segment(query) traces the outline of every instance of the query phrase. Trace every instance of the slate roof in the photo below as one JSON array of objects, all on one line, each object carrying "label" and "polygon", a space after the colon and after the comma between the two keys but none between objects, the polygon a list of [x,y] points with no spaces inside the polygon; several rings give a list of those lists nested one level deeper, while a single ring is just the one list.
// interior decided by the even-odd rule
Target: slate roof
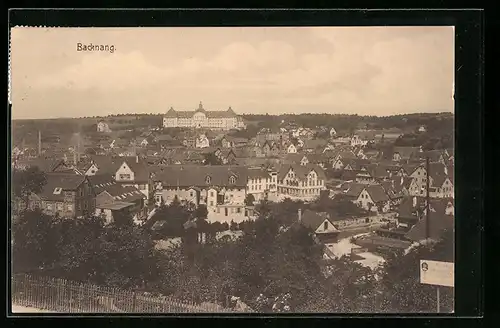
[{"label": "slate roof", "polygon": [[[247,185],[248,175],[248,170],[246,167],[236,166],[211,166],[189,165],[169,165],[161,168],[156,172],[154,180],[159,181],[165,186],[176,187],[177,185],[185,187],[192,186],[203,187],[207,186],[206,179],[209,175],[211,181],[209,185],[216,186],[228,186],[243,187]],[[236,179],[234,184],[230,184],[230,177],[234,176]]]},{"label": "slate roof", "polygon": [[[42,190],[38,195],[42,200],[59,201],[64,201],[64,191],[74,191],[86,180],[86,176],[79,175],[73,174],[60,174],[62,173],[55,174],[48,173],[46,176],[46,181],[47,181]],[[55,188],[61,188],[61,192],[54,194]]]}]

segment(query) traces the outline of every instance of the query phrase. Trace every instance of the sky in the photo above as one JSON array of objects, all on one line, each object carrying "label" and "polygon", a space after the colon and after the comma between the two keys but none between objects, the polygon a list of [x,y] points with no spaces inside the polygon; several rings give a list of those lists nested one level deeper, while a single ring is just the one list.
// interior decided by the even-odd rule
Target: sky
[{"label": "sky", "polygon": [[[35,28],[19,27],[11,29],[10,92],[13,119],[96,116],[125,113],[164,113],[171,107],[178,110],[194,110],[201,101],[206,110],[225,110],[230,106],[238,114],[331,113],[386,116],[396,114],[427,112],[453,112],[454,58],[454,27],[424,27],[285,27],[93,28]],[[77,51],[77,43],[115,46],[115,52],[89,52]]]}]

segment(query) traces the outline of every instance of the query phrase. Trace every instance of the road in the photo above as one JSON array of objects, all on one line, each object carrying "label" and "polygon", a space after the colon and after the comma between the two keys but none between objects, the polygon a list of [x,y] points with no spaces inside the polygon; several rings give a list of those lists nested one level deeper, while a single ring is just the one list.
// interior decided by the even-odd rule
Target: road
[{"label": "road", "polygon": [[16,305],[12,305],[12,313],[19,313],[17,314],[25,313],[56,313],[46,310],[44,310],[35,308],[20,306]]}]

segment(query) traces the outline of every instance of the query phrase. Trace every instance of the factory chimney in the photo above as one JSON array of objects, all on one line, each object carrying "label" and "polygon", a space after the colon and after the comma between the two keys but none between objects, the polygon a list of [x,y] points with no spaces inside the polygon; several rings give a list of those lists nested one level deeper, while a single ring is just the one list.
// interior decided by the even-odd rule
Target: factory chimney
[{"label": "factory chimney", "polygon": [[38,155],[41,156],[41,132],[39,129],[38,134]]},{"label": "factory chimney", "polygon": [[299,207],[298,212],[298,222],[301,223],[302,219],[302,211]]}]

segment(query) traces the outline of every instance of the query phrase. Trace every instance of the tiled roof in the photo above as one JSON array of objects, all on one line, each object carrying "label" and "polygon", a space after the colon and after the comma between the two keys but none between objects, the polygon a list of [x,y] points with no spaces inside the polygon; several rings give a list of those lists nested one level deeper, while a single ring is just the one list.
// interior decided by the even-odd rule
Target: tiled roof
[{"label": "tiled roof", "polygon": [[301,217],[301,224],[308,228],[312,229],[314,231],[323,223],[325,219],[328,219],[328,214],[324,212],[317,212],[306,209],[302,214]]},{"label": "tiled roof", "polygon": [[409,159],[415,156],[419,153],[420,147],[394,147],[393,151],[393,155],[394,154],[398,152],[402,159]]},{"label": "tiled roof", "polygon": [[[211,166],[189,165],[172,165],[168,166],[165,166],[156,172],[154,180],[162,182],[163,185],[173,187],[178,186],[189,186],[206,187],[207,185],[220,186],[232,186],[243,187],[247,185],[248,171],[247,167],[233,166]],[[231,185],[230,180],[231,175],[235,177],[235,183]],[[207,177],[210,177],[210,183],[207,184]]]},{"label": "tiled roof", "polygon": [[[86,177],[81,175],[71,174],[63,174],[59,173],[57,174],[47,173],[46,176],[46,181],[47,181],[42,190],[38,195],[42,200],[60,201],[64,201],[64,191],[74,191],[85,181]],[[55,190],[59,188],[61,190]]]},{"label": "tiled roof", "polygon": [[291,169],[293,170],[298,178],[302,180],[306,178],[309,173],[314,170],[320,179],[326,179],[325,173],[323,169],[319,166],[315,164],[308,164],[304,166],[299,164],[286,164],[279,167],[278,180],[282,180]]},{"label": "tiled roof", "polygon": [[429,221],[426,216],[425,216],[414,225],[411,229],[406,235],[406,239],[407,238],[413,241],[417,241],[425,240],[427,236],[426,237],[427,222],[429,222],[429,238],[436,240],[440,238],[445,230],[454,230],[454,217],[451,215],[447,215],[443,213],[430,211],[429,216]]},{"label": "tiled roof", "polygon": [[116,201],[131,202],[141,199],[145,198],[145,196],[140,190],[135,187],[131,186],[123,186],[120,184],[116,183],[108,186],[105,186],[101,192],[106,192],[113,197]]},{"label": "tiled roof", "polygon": [[103,174],[105,173],[112,174],[116,173],[116,171],[122,163],[122,158],[118,157],[109,156],[105,156],[95,155],[96,156],[91,156],[91,161],[97,166],[99,174]]},{"label": "tiled roof", "polygon": [[47,159],[38,158],[36,159],[24,160],[20,160],[16,162],[16,166],[21,167],[38,167],[40,171],[47,172],[45,173],[51,172],[60,164],[64,161],[61,160]]},{"label": "tiled roof", "polygon": [[209,118],[232,118],[237,117],[237,114],[233,111],[231,107],[224,111],[208,111],[206,110],[201,107],[197,109],[194,111],[176,111],[171,107],[167,112],[164,117],[171,118],[192,118],[195,113],[198,112],[202,112]]},{"label": "tiled roof", "polygon": [[365,188],[366,190],[369,194],[374,203],[384,202],[389,200],[389,198],[384,189],[381,185],[377,184],[378,185],[369,185]]},{"label": "tiled roof", "polygon": [[270,173],[266,170],[258,168],[254,169],[252,168],[251,170],[249,167],[248,172],[248,177],[252,179],[259,178],[269,178],[271,177]]},{"label": "tiled roof", "polygon": [[99,173],[93,176],[89,176],[88,179],[90,183],[93,187],[96,193],[97,194],[98,194],[103,191],[107,187],[112,185],[117,184],[112,175],[104,174],[99,174]]},{"label": "tiled roof", "polygon": [[351,183],[345,186],[348,188],[345,191],[345,195],[351,197],[355,198],[359,197],[360,193],[365,189],[366,185],[366,184],[355,183]]}]

